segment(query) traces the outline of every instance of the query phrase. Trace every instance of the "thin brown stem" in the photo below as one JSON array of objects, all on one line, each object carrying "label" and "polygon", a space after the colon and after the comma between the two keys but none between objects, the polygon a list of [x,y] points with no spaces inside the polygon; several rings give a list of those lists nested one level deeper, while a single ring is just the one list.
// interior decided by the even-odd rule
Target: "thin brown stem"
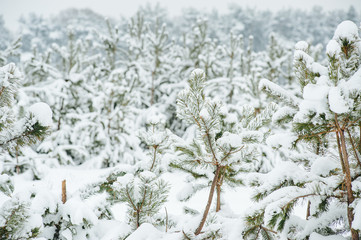
[{"label": "thin brown stem", "polygon": [[276,234],[277,234],[277,232],[262,226],[261,224],[260,229],[261,227],[264,231],[269,232]]},{"label": "thin brown stem", "polygon": [[66,185],[66,180],[63,180],[62,183],[62,202],[64,205],[67,200]]},{"label": "thin brown stem", "polygon": [[1,96],[5,88],[4,85],[0,90],[0,96]]},{"label": "thin brown stem", "polygon": [[221,185],[217,183],[216,189],[217,195],[216,208],[216,212],[219,212],[221,208],[221,199],[220,201],[221,195]]},{"label": "thin brown stem", "polygon": [[205,132],[206,138],[206,139],[210,148],[213,158],[213,159],[217,164],[218,162],[218,160],[214,151],[211,139],[209,132],[209,131],[208,127],[207,127],[205,122],[203,118],[201,118],[202,121],[205,127],[206,133]]},{"label": "thin brown stem", "polygon": [[203,227],[205,223],[210,207],[212,202],[213,196],[217,181],[220,172],[220,168],[218,165],[212,182],[212,183],[208,198],[207,204],[204,211],[201,221],[198,227],[195,232],[195,236],[196,235],[200,234]]},{"label": "thin brown stem", "polygon": [[154,145],[153,148],[154,153],[153,154],[153,159],[152,164],[150,170],[151,172],[155,164],[157,151],[158,145]]},{"label": "thin brown stem", "polygon": [[335,114],[335,121],[338,133],[339,133],[341,146],[342,155],[343,159],[340,160],[344,162],[345,170],[345,180],[344,178],[347,194],[347,210],[348,220],[351,232],[352,240],[357,240],[359,239],[358,234],[356,230],[352,228],[352,224],[354,219],[353,209],[351,206],[354,200],[354,196],[352,190],[352,182],[349,163],[345,137],[344,131],[345,130],[340,128],[340,126],[338,122],[337,114]]},{"label": "thin brown stem", "polygon": [[332,130],[323,131],[318,133],[317,133],[305,135],[300,136],[299,139],[299,140],[303,139],[317,136],[327,134],[332,132],[336,132],[336,129]]},{"label": "thin brown stem", "polygon": [[310,211],[311,203],[312,202],[308,201],[307,208],[306,217],[306,219],[307,221],[310,216]]},{"label": "thin brown stem", "polygon": [[342,169],[342,172],[345,173],[345,167],[343,162],[343,158],[341,148],[341,146],[339,134],[340,133],[336,132],[337,143],[339,155]]},{"label": "thin brown stem", "polygon": [[134,203],[133,202],[131,197],[130,196],[128,189],[128,187],[126,187],[126,194],[128,198],[130,203],[131,203],[131,205],[136,212],[137,209]]},{"label": "thin brown stem", "polygon": [[298,196],[292,199],[285,204],[282,208],[283,209],[289,204],[294,201],[298,199],[307,197],[317,195],[314,193],[310,193],[312,194],[309,194]]}]

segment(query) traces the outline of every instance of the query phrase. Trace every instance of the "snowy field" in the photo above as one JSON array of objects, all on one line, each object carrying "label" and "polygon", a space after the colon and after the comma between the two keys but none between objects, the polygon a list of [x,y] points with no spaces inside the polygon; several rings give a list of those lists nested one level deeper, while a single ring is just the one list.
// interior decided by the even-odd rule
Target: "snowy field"
[{"label": "snowy field", "polygon": [[254,240],[258,239],[305,240],[360,240],[361,231],[361,6],[356,4],[347,8],[324,9],[318,6],[305,10],[293,8],[271,11],[234,5],[227,11],[203,11],[192,8],[185,9],[177,16],[160,5],[143,5],[130,17],[106,17],[90,9],[68,9],[47,17],[36,14],[23,15],[19,20],[17,29],[10,29],[0,17],[0,240],[125,240],[178,240],[185,239]]}]

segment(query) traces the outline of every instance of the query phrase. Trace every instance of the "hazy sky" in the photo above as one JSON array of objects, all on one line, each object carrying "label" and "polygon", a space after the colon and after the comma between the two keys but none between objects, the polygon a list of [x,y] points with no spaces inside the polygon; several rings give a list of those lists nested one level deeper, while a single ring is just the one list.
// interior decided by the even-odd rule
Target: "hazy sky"
[{"label": "hazy sky", "polygon": [[0,0],[0,15],[3,15],[7,27],[13,29],[18,27],[17,20],[22,14],[26,15],[31,12],[42,14],[44,16],[53,15],[60,11],[71,7],[82,8],[90,8],[95,11],[106,16],[118,17],[120,15],[130,16],[134,14],[138,7],[148,2],[153,3],[159,2],[163,7],[167,8],[171,15],[177,15],[181,13],[181,8],[190,7],[207,10],[217,9],[221,12],[226,12],[230,3],[236,3],[242,6],[248,6],[257,7],[261,9],[277,10],[283,8],[292,7],[304,9],[309,9],[316,5],[323,6],[325,10],[342,9],[348,9],[352,4],[358,12],[361,12],[361,0],[160,0],[156,1],[136,0]]}]

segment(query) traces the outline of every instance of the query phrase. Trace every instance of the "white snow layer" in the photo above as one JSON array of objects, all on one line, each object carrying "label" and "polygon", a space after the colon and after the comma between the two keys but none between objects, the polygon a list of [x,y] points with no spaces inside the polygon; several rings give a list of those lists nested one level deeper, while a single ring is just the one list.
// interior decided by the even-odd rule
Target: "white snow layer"
[{"label": "white snow layer", "polygon": [[0,86],[4,87],[8,87],[10,84],[11,79],[18,79],[22,78],[21,72],[18,69],[13,62],[2,67],[0,67]]},{"label": "white snow layer", "polygon": [[292,143],[297,140],[297,136],[291,133],[278,133],[268,137],[266,140],[267,145],[268,145],[275,148],[284,147],[287,149],[291,148],[292,147]]},{"label": "white snow layer", "polygon": [[339,114],[346,113],[349,109],[350,102],[349,104],[341,95],[341,91],[339,87],[331,87],[328,97],[329,99],[330,109],[334,112]]},{"label": "white snow layer", "polygon": [[295,49],[298,50],[307,51],[307,50],[309,46],[307,42],[303,41],[300,41],[295,44]]},{"label": "white snow layer", "polygon": [[344,21],[338,25],[335,32],[333,39],[336,40],[343,39],[347,39],[351,41],[353,41],[357,40],[358,36],[358,28],[356,24],[351,21]]},{"label": "white snow layer", "polygon": [[41,125],[46,126],[51,126],[52,124],[52,111],[49,106],[49,105],[43,102],[38,102],[40,103],[36,103],[31,106],[30,106],[29,110],[28,110]]},{"label": "white snow layer", "polygon": [[335,56],[337,59],[341,50],[339,43],[335,40],[330,40],[326,47],[326,54],[332,57],[333,56]]},{"label": "white snow layer", "polygon": [[205,73],[204,70],[200,69],[196,68],[198,69],[194,69],[191,73],[191,77],[194,78],[196,76],[201,76],[202,78],[205,77]]},{"label": "white snow layer", "polygon": [[359,201],[354,210],[355,214],[353,223],[352,224],[353,228],[356,229],[361,230],[361,201]]},{"label": "white snow layer", "polygon": [[312,84],[308,84],[308,85],[304,87],[303,98],[304,98],[300,104],[299,108],[299,112],[295,115],[294,120],[297,122],[302,122],[309,121],[307,117],[310,112],[313,112],[318,114],[327,113],[328,109],[327,97],[329,89],[329,87],[324,85]]},{"label": "white snow layer", "polygon": [[315,233],[312,233],[310,236],[310,240],[345,240],[345,238],[341,236],[335,236],[337,235],[331,236],[323,236],[319,234]]},{"label": "white snow layer", "polygon": [[178,239],[179,235],[177,238],[173,238],[169,235],[166,236],[166,234],[162,232],[157,229],[152,225],[148,223],[144,223],[126,239],[131,240],[146,240],[165,239],[169,240],[174,239]]},{"label": "white snow layer", "polygon": [[311,173],[313,173],[321,176],[326,175],[332,170],[338,167],[339,167],[337,163],[331,159],[326,157],[320,157],[314,161],[311,167]]}]

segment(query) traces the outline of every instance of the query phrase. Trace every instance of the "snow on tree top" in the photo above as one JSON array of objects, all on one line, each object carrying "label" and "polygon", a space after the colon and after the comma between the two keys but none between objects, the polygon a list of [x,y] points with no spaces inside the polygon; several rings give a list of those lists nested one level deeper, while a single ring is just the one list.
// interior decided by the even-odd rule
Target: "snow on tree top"
[{"label": "snow on tree top", "polygon": [[333,39],[337,40],[342,39],[348,39],[349,41],[353,41],[357,40],[358,36],[358,28],[356,24],[351,21],[342,21],[344,22],[340,23],[336,29]]},{"label": "snow on tree top", "polygon": [[332,57],[335,56],[337,59],[339,55],[341,48],[340,50],[340,45],[338,44],[336,40],[330,40],[326,47],[326,54]]},{"label": "snow on tree top", "polygon": [[4,87],[8,87],[10,83],[9,80],[14,79],[18,79],[22,78],[22,76],[20,72],[13,62],[2,67],[0,67],[0,85]]},{"label": "snow on tree top", "polygon": [[51,126],[52,124],[52,111],[49,106],[48,104],[41,102],[31,105],[29,109],[29,113],[33,114],[34,117],[41,125],[46,126]]},{"label": "snow on tree top", "polygon": [[130,173],[128,173],[123,176],[118,177],[116,182],[113,184],[116,184],[120,186],[120,187],[124,185],[126,185],[133,181],[134,179],[134,175]]},{"label": "snow on tree top", "polygon": [[295,44],[295,49],[298,50],[306,51],[307,50],[309,46],[307,42],[303,41],[300,41]]},{"label": "snow on tree top", "polygon": [[341,83],[342,88],[344,91],[346,90],[351,93],[354,92],[361,92],[361,69],[359,69],[348,81],[344,82]]},{"label": "snow on tree top", "polygon": [[304,98],[300,104],[299,108],[299,112],[293,117],[296,122],[303,123],[306,121],[308,121],[306,117],[309,112],[313,112],[317,114],[327,113],[328,109],[327,96],[330,88],[328,86],[316,84],[307,84],[309,85],[305,86],[303,94],[303,98]]},{"label": "snow on tree top", "polygon": [[145,179],[149,180],[157,178],[156,177],[156,175],[152,172],[148,171],[144,171],[140,173],[140,176]]},{"label": "snow on tree top", "polygon": [[201,69],[194,69],[191,74],[191,77],[194,78],[195,76],[199,76],[202,75],[200,76],[205,77],[205,72]]},{"label": "snow on tree top", "polygon": [[221,145],[225,145],[237,148],[237,147],[241,147],[243,145],[242,138],[240,135],[227,132],[225,132],[222,137],[217,140],[218,144]]}]

